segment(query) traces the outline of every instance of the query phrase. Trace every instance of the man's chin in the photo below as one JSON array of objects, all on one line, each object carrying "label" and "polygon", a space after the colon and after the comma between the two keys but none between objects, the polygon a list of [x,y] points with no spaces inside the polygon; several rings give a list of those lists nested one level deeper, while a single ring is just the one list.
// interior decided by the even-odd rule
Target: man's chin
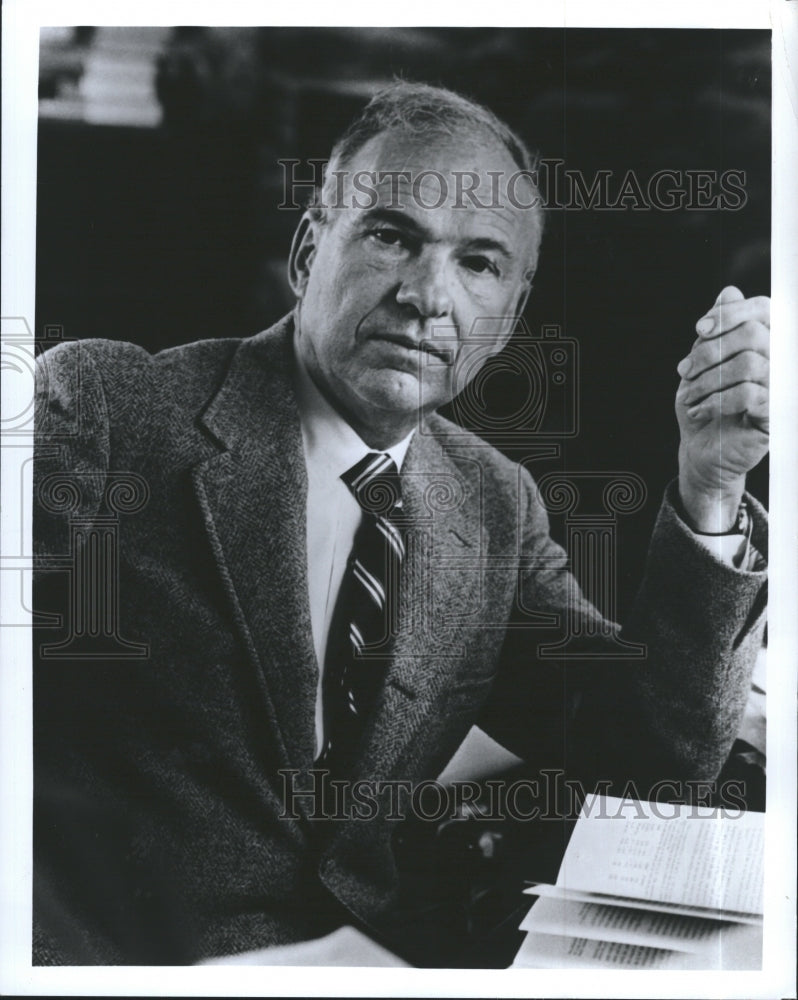
[{"label": "man's chin", "polygon": [[404,415],[418,411],[422,404],[422,386],[417,373],[394,368],[384,368],[368,376],[368,381],[361,394],[365,403],[385,417],[393,413]]},{"label": "man's chin", "polygon": [[432,410],[444,404],[447,400],[439,387],[434,389],[419,378],[418,372],[409,372],[398,368],[386,367],[370,373],[361,384],[359,395],[364,408],[373,413],[375,419],[383,423],[394,420],[397,426],[405,426],[416,421]]}]

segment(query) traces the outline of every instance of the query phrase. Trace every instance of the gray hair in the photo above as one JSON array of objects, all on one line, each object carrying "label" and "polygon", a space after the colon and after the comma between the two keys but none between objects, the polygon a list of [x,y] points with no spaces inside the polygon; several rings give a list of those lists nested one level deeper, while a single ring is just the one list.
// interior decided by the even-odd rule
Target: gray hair
[{"label": "gray hair", "polygon": [[[333,170],[340,170],[372,138],[384,132],[401,130],[428,140],[462,134],[473,136],[480,133],[502,144],[518,167],[527,177],[536,194],[537,190],[533,178],[539,158],[530,151],[522,139],[489,109],[468,98],[445,88],[421,83],[398,82],[374,95],[358,117],[352,121],[334,145],[326,168],[323,189],[317,192],[309,208],[316,221],[325,222],[325,196],[330,204]],[[538,232],[537,245],[542,234],[544,217],[539,197],[533,214]]]}]

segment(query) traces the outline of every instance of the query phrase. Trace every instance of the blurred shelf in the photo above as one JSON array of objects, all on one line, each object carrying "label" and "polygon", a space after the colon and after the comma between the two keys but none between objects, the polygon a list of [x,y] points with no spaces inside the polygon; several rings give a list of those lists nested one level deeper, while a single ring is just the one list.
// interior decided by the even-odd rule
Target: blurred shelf
[{"label": "blurred shelf", "polygon": [[44,119],[79,121],[97,125],[120,125],[151,129],[161,123],[162,111],[154,88],[157,59],[169,37],[170,28],[97,27],[93,29],[42,29],[41,41],[40,91],[39,114]]}]

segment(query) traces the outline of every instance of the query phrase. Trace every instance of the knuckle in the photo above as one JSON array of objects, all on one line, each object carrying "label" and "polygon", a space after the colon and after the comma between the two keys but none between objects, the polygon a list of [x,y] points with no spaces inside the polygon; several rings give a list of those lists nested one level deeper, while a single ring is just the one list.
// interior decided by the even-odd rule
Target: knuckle
[{"label": "knuckle", "polygon": [[765,360],[759,353],[750,348],[746,348],[736,356],[737,366],[743,371],[759,369],[761,362]]},{"label": "knuckle", "polygon": [[737,338],[743,349],[751,349],[766,344],[769,339],[769,327],[758,319],[749,317],[738,327]]},{"label": "knuckle", "polygon": [[758,320],[756,324],[756,333],[757,341],[764,347],[768,347],[770,343],[770,323],[764,323]]},{"label": "knuckle", "polygon": [[742,398],[748,403],[752,403],[760,398],[762,387],[755,383],[746,382],[743,387]]},{"label": "knuckle", "polygon": [[733,360],[733,370],[735,374],[743,376],[758,377],[766,375],[769,371],[769,359],[753,349],[746,349],[735,356]]},{"label": "knuckle", "polygon": [[768,358],[757,352],[752,352],[754,356],[754,363],[758,372],[762,374],[769,374],[770,368],[770,362]]},{"label": "knuckle", "polygon": [[769,341],[770,335],[770,328],[768,324],[760,320],[754,320],[752,322],[756,339],[765,343]]}]

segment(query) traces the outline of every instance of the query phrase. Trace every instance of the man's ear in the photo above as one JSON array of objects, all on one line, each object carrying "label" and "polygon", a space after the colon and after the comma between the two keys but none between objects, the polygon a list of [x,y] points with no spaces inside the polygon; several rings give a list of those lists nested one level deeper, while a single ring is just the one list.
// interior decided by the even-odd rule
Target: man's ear
[{"label": "man's ear", "polygon": [[[521,318],[526,307],[527,302],[532,290],[532,279],[534,272],[532,271],[526,273],[523,288],[519,295],[515,309],[514,314],[517,319]],[[517,320],[508,329],[505,334],[497,344],[491,353],[498,354],[508,343],[517,325]]]},{"label": "man's ear", "polygon": [[310,212],[306,210],[300,221],[293,238],[288,263],[288,277],[290,286],[298,299],[303,297],[318,244],[318,231],[320,223],[312,217]]},{"label": "man's ear", "polygon": [[518,299],[516,310],[516,315],[520,318],[523,314],[532,290],[532,283],[535,272],[535,267],[531,267],[524,273],[524,285]]}]

